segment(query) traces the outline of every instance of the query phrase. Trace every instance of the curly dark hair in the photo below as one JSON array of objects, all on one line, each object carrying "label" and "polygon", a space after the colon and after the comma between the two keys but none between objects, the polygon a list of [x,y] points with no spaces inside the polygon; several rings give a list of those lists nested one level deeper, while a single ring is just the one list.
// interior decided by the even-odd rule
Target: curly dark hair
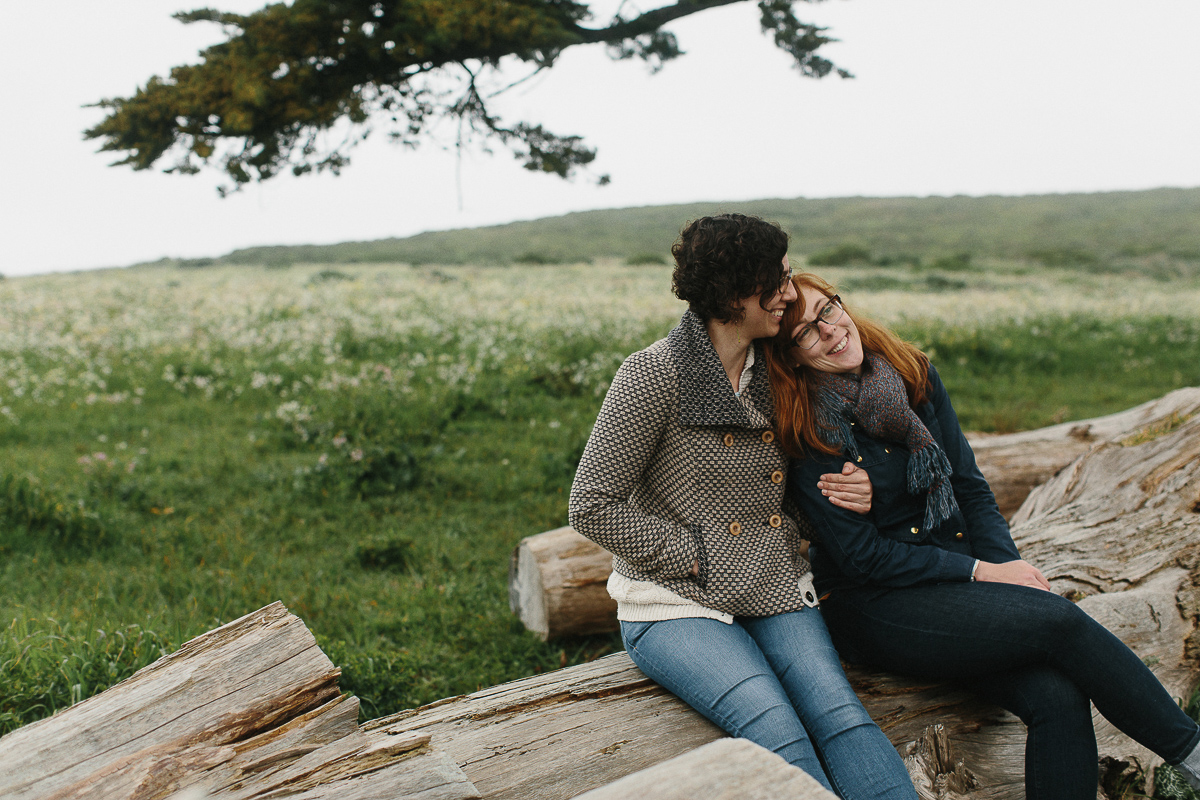
[{"label": "curly dark hair", "polygon": [[678,298],[687,302],[692,312],[705,321],[740,322],[745,312],[734,305],[737,301],[761,293],[760,304],[770,300],[770,292],[779,286],[786,274],[782,262],[787,251],[789,237],[779,226],[756,217],[732,213],[700,218],[685,225],[671,251],[676,264],[672,277],[673,291]]}]

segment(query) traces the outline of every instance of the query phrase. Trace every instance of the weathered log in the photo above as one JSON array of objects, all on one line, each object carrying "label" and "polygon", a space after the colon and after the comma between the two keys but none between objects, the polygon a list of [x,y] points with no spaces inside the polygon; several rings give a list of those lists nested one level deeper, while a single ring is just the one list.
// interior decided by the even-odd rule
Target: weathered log
[{"label": "weathered log", "polygon": [[[560,636],[598,634],[617,630],[616,606],[603,588],[611,571],[611,555],[566,526],[525,538],[512,553],[509,577],[510,606],[527,628],[546,640]],[[1200,388],[1186,388],[1116,414],[1004,435],[972,434],[968,436],[981,469],[993,489],[1002,514],[1010,519],[1031,491],[1101,442],[1128,436],[1186,414],[1200,402]]]},{"label": "weathered log", "polygon": [[806,773],[762,747],[744,740],[723,739],[711,743],[583,794],[576,800],[628,800],[635,797],[641,800],[774,800],[781,797],[796,800],[835,800],[836,796],[825,789]]},{"label": "weathered log", "polygon": [[199,797],[252,798],[281,790],[304,797],[377,798],[407,796],[438,800],[479,797],[455,763],[430,747],[428,736],[370,736],[358,729],[358,700],[340,695],[337,685],[338,672],[301,621],[276,603],[192,640],[109,690],[0,738],[0,797],[13,798],[93,799],[128,798],[151,800],[189,789]]},{"label": "weathered log", "polygon": [[612,570],[611,555],[577,533],[571,527],[563,527],[523,539],[511,555],[509,577],[510,607],[528,629],[539,636],[543,641],[561,636],[610,632],[617,630],[616,604],[607,593],[606,582]]},{"label": "weathered log", "polygon": [[1033,489],[1043,483],[1098,443],[1118,438],[1155,425],[1194,408],[1200,395],[1200,389],[1190,387],[1171,392],[1163,397],[1118,413],[1090,419],[1068,422],[1033,430],[1004,434],[971,433],[967,435],[981,470],[991,486],[1002,514],[1010,519]]},{"label": "weathered log", "polygon": [[450,755],[485,798],[508,798],[512,800],[549,800],[570,798],[723,737],[723,732],[642,674],[623,652],[585,664],[507,683],[366,723],[365,729],[395,734],[429,734],[432,746]]}]

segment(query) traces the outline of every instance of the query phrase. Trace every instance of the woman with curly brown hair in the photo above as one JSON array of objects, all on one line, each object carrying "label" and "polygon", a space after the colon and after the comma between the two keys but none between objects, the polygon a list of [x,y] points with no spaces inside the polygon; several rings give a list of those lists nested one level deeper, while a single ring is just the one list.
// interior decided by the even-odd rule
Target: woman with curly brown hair
[{"label": "woman with curly brown hair", "polygon": [[[796,298],[786,256],[788,236],[776,226],[756,218],[732,214],[698,219],[685,227],[675,245],[674,291],[690,308],[666,338],[629,357],[615,375],[580,463],[570,496],[570,524],[614,555],[608,590],[617,601],[623,639],[631,658],[644,672],[729,733],[771,749],[847,800],[914,800],[916,795],[900,757],[864,709],[847,681],[820,614],[808,564],[800,549],[809,524],[803,514],[783,501],[789,463],[773,433],[773,409],[759,341],[776,335],[786,306]],[[820,502],[855,511],[869,509],[869,487],[855,468],[839,465],[820,478],[830,495]]]},{"label": "woman with curly brown hair", "polygon": [[[843,658],[903,674],[962,682],[1020,717],[1028,727],[1025,772],[1026,797],[1032,800],[1095,800],[1098,774],[1097,749],[1091,714],[1092,703],[1112,724],[1180,769],[1194,786],[1200,785],[1200,727],[1184,714],[1148,668],[1123,643],[1074,604],[1052,592],[1044,575],[1021,558],[966,440],[937,371],[922,352],[887,329],[852,313],[831,285],[813,274],[792,278],[800,298],[788,308],[766,354],[782,447],[794,458],[789,476],[789,495],[808,509],[815,531],[810,552],[823,614]],[[821,502],[815,478],[848,458],[868,472],[875,492],[873,509],[864,516]]]}]

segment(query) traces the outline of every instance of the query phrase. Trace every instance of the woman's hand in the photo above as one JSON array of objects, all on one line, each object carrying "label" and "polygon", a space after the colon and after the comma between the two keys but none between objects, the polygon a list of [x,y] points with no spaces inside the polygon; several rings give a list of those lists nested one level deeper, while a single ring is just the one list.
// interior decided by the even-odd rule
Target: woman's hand
[{"label": "woman's hand", "polygon": [[871,510],[873,489],[867,472],[846,461],[840,473],[822,474],[817,486],[832,504],[860,514],[865,514]]},{"label": "woman's hand", "polygon": [[1050,586],[1047,580],[1037,568],[1023,560],[1018,560],[999,564],[980,561],[975,572],[976,581],[996,582],[1027,586],[1050,591]]}]

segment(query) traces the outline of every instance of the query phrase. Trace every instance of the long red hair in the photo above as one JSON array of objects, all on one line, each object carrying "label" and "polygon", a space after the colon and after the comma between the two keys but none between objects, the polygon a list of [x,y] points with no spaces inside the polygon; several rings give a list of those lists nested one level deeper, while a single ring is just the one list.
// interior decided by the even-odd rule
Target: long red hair
[{"label": "long red hair", "polygon": [[[793,457],[803,457],[805,447],[830,454],[838,454],[837,449],[823,442],[818,433],[815,410],[815,393],[810,368],[795,365],[790,353],[792,332],[802,321],[805,305],[802,301],[789,304],[784,312],[779,333],[767,343],[764,352],[775,410],[777,430],[782,448]],[[911,404],[914,408],[927,398],[929,360],[924,353],[883,326],[852,312],[843,302],[846,313],[851,315],[859,333],[863,349],[885,358],[901,375]],[[793,276],[792,281],[801,297],[805,289],[815,290],[829,298],[837,294],[835,287],[814,274],[800,273]]]}]

